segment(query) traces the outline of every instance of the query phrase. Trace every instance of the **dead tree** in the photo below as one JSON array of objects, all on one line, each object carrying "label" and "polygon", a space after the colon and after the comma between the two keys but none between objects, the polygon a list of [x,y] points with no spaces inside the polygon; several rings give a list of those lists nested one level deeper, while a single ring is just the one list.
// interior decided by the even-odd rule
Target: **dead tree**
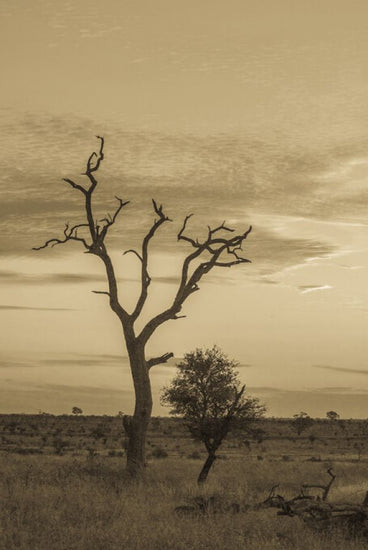
[{"label": "dead tree", "polygon": [[171,304],[147,322],[141,331],[137,333],[135,323],[140,316],[145,305],[151,280],[148,269],[148,252],[150,242],[160,227],[171,220],[164,212],[163,207],[152,200],[153,207],[156,218],[144,238],[140,250],[127,250],[136,256],[141,265],[141,288],[133,311],[128,311],[120,302],[117,281],[113,264],[105,241],[110,230],[117,220],[119,215],[128,202],[116,196],[117,204],[115,212],[100,220],[96,220],[92,199],[97,186],[96,174],[104,158],[104,138],[97,136],[100,142],[99,151],[91,154],[88,160],[85,173],[87,185],[82,185],[68,178],[62,180],[81,194],[84,201],[86,220],[75,225],[66,224],[62,238],[51,238],[41,246],[33,248],[38,250],[73,241],[80,243],[87,253],[97,256],[102,262],[105,268],[108,290],[103,292],[94,292],[107,295],[111,309],[120,321],[129,358],[135,393],[135,407],[133,416],[124,418],[124,426],[128,437],[127,458],[127,470],[133,476],[137,476],[145,465],[145,440],[152,409],[152,397],[150,381],[150,368],[166,362],[174,355],[171,351],[156,357],[146,358],[146,345],[154,333],[163,323],[183,317],[180,313],[184,303],[192,294],[199,290],[199,283],[214,267],[230,267],[251,261],[241,255],[242,245],[251,231],[251,226],[243,233],[237,234],[223,223],[212,230],[209,226],[206,238],[201,241],[186,235],[187,224],[192,215],[187,215],[177,235],[177,240],[190,245],[193,251],[185,257],[181,270],[181,275],[176,294]]}]

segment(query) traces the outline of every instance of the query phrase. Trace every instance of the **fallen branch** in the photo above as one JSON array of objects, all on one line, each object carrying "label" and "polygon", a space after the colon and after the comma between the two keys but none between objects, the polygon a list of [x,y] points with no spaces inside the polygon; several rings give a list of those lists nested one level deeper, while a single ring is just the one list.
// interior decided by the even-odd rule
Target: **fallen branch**
[{"label": "fallen branch", "polygon": [[[326,470],[331,479],[326,485],[318,484],[303,484],[299,495],[288,500],[281,495],[276,495],[275,490],[278,485],[274,486],[271,490],[269,496],[262,502],[248,509],[255,510],[273,507],[279,508],[277,514],[280,516],[297,517],[314,529],[318,531],[333,528],[339,528],[348,536],[361,536],[368,537],[368,490],[362,504],[346,503],[331,503],[326,501],[331,487],[336,478],[331,469]],[[322,489],[322,498],[319,496],[304,494],[306,489],[316,489]]]}]

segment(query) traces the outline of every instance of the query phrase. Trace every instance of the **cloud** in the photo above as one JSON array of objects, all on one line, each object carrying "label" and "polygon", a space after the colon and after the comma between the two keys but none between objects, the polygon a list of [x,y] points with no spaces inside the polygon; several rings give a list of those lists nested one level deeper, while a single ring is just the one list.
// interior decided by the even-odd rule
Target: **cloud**
[{"label": "cloud", "polygon": [[327,365],[313,365],[314,368],[324,369],[334,371],[347,373],[352,374],[359,374],[368,375],[368,370],[366,369],[352,369]]},{"label": "cloud", "polygon": [[12,357],[0,356],[0,368],[12,368],[53,367],[91,367],[96,366],[117,367],[122,368],[129,365],[127,356],[124,356],[109,354],[94,354],[64,354],[58,357],[31,356],[31,355],[26,358],[22,357]]},{"label": "cloud", "polygon": [[[355,393],[355,390],[350,386],[327,386],[314,390],[317,391],[331,393],[340,393],[338,394],[345,393],[343,394],[350,392]],[[358,391],[368,391],[368,390],[365,390],[361,389]]]},{"label": "cloud", "polygon": [[[152,197],[163,203],[166,212],[174,222],[161,229],[151,243],[151,258],[158,254],[179,254],[192,251],[189,243],[178,243],[176,237],[186,213],[194,213],[187,230],[190,236],[201,238],[207,233],[207,223],[213,226],[225,220],[240,231],[255,221],[252,233],[244,244],[244,255],[253,263],[230,270],[212,270],[207,283],[232,284],[239,280],[239,274],[269,285],[278,284],[273,275],[286,269],[302,265],[312,258],[326,258],[341,251],[341,241],[327,227],[325,232],[321,228],[305,230],[309,218],[326,222],[355,223],[366,203],[363,186],[352,197],[348,194],[352,186],[340,184],[338,197],[331,193],[331,169],[335,166],[345,166],[367,144],[351,143],[318,151],[282,150],[275,144],[238,135],[215,135],[206,137],[133,131],[125,132],[110,123],[104,130],[94,121],[73,116],[69,118],[27,115],[24,119],[9,123],[4,130],[9,143],[10,154],[0,176],[3,200],[0,206],[1,256],[14,255],[46,259],[83,251],[78,244],[70,243],[56,247],[52,250],[31,251],[32,247],[44,243],[47,238],[62,236],[65,222],[76,223],[85,220],[80,195],[61,181],[64,176],[83,181],[82,172],[89,154],[97,144],[94,135],[100,130],[106,137],[106,157],[99,174],[98,216],[104,217],[116,209],[114,194],[131,200],[109,235],[108,244],[111,250],[138,249],[154,218],[151,202]],[[18,273],[0,274],[2,281],[23,285],[42,284],[88,284],[105,283],[105,277],[94,273],[63,273],[28,276]],[[276,216],[304,219],[304,234],[310,234],[312,238],[299,238],[300,227],[291,223],[280,230]],[[331,286],[323,283],[316,285],[299,286],[301,294],[329,290]],[[152,280],[159,284],[178,285],[178,277],[161,274]],[[119,278],[119,281],[138,281],[138,278]],[[34,150],[40,156],[36,167],[34,161]]]},{"label": "cloud", "polygon": [[[115,232],[111,233],[110,245],[114,248],[129,248],[138,244],[152,222],[153,216],[150,200],[152,196],[163,203],[168,214],[179,226],[185,214],[192,212],[197,215],[191,219],[191,230],[195,236],[206,230],[207,224],[217,224],[225,218],[235,218],[242,221],[242,227],[252,222],[250,211],[330,219],[341,215],[354,217],[361,206],[362,195],[356,197],[349,211],[341,209],[341,205],[330,192],[330,181],[319,176],[328,172],[336,161],[344,164],[360,144],[334,150],[307,152],[296,149],[292,152],[279,150],[275,143],[260,142],[240,135],[219,135],[207,136],[171,135],[149,132],[123,132],[116,126],[110,124],[106,137],[106,157],[99,181],[99,216],[104,217],[115,208],[114,195],[123,195],[132,202],[124,211]],[[2,168],[2,202],[0,206],[2,238],[0,254],[30,253],[30,249],[49,238],[61,235],[66,221],[78,223],[84,218],[83,206],[79,194],[62,182],[61,178],[67,176],[82,181],[80,174],[90,153],[97,145],[93,137],[100,129],[95,121],[74,117],[69,118],[28,115],[22,119],[3,125],[9,151]],[[258,227],[248,241],[256,243],[256,251],[250,243],[247,254],[256,262],[258,255],[271,257],[280,262],[296,254],[303,257],[324,253],[332,248],[321,242],[286,238]],[[172,250],[177,241],[163,230],[158,237],[162,248]],[[27,224],[27,232],[17,221],[21,218]],[[320,200],[321,191],[326,192],[326,200]],[[34,151],[37,151],[37,166],[34,161]]]},{"label": "cloud", "polygon": [[[26,274],[14,271],[5,270],[0,272],[0,280],[6,283],[25,285],[56,284],[73,284],[96,283],[106,283],[106,279],[105,275],[94,274],[90,273],[66,273]],[[174,285],[178,285],[180,280],[180,276],[172,276],[154,276],[151,282],[156,283]],[[117,277],[117,282],[131,282],[140,283],[140,278],[138,277]],[[0,309],[18,309],[18,306],[0,306]],[[214,276],[209,281],[214,283]],[[49,308],[30,308],[32,309],[47,309]],[[29,308],[22,308],[25,309],[31,309]]]},{"label": "cloud", "polygon": [[101,354],[86,355],[76,354],[75,356],[54,358],[41,359],[40,364],[52,367],[68,367],[72,366],[79,367],[88,367],[97,365],[104,366],[117,366],[120,368],[128,365],[128,361],[127,357],[115,355]]},{"label": "cloud", "polygon": [[272,285],[278,285],[279,283],[278,281],[271,279],[266,276],[264,276],[259,279],[259,282],[262,282],[263,284]]},{"label": "cloud", "polygon": [[41,307],[24,306],[8,305],[0,305],[0,310],[11,311],[13,310],[18,311],[16,310],[23,311],[75,311],[75,309],[73,308],[63,308]]},{"label": "cloud", "polygon": [[330,285],[326,284],[327,285],[304,285],[298,286],[298,288],[301,292],[299,293],[304,294],[316,291],[324,290],[328,290],[334,288]]},{"label": "cloud", "polygon": [[152,279],[152,282],[158,283],[169,284],[178,285],[180,281],[180,276],[157,276]]},{"label": "cloud", "polygon": [[42,282],[60,284],[75,283],[106,282],[106,277],[102,275],[82,273],[55,273],[53,274],[38,276],[37,277],[38,280],[42,279]]},{"label": "cloud", "polygon": [[249,238],[244,246],[245,254],[252,262],[250,270],[260,274],[259,279],[260,282],[269,281],[268,277],[270,276],[272,282],[269,284],[275,284],[272,278],[272,274],[289,267],[302,264],[312,257],[328,257],[335,249],[335,245],[331,243],[325,243],[312,239],[284,236],[262,227],[255,227]]},{"label": "cloud", "polygon": [[34,367],[38,366],[37,363],[30,360],[17,359],[13,359],[4,357],[0,357],[0,368],[25,368]]},{"label": "cloud", "polygon": [[106,282],[106,278],[102,275],[85,273],[61,273],[31,274],[25,274],[12,271],[0,271],[0,280],[2,279],[4,283],[8,283],[26,285],[53,284],[64,284],[87,283],[91,283]]}]

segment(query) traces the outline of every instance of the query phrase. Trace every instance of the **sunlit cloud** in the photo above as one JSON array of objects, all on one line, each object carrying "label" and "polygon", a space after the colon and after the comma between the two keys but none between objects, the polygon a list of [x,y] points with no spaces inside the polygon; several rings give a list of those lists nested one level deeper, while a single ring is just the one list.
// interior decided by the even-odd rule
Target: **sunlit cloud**
[{"label": "sunlit cloud", "polygon": [[74,308],[62,308],[44,307],[26,306],[10,305],[0,304],[0,310],[9,311],[63,311],[74,311]]},{"label": "sunlit cloud", "polygon": [[311,286],[306,285],[302,285],[298,287],[300,291],[300,294],[306,294],[312,292],[325,290],[329,290],[333,288],[331,285],[326,285],[322,285],[321,286],[315,285],[309,285]]}]

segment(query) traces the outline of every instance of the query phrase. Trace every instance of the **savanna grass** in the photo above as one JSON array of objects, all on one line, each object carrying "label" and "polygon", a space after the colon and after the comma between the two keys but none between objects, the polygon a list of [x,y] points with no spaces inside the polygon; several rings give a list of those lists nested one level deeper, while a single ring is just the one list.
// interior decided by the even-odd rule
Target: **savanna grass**
[{"label": "savanna grass", "polygon": [[[227,512],[199,517],[178,517],[174,511],[176,506],[187,503],[190,498],[200,494],[195,482],[200,466],[199,461],[184,459],[167,459],[151,461],[140,483],[132,483],[125,475],[122,458],[96,458],[45,456],[24,456],[4,455],[0,457],[1,479],[1,525],[0,550],[198,550],[202,549],[221,550],[360,550],[367,547],[366,541],[345,539],[340,533],[315,533],[304,525],[299,519],[277,516],[275,509],[235,514]],[[279,491],[288,497],[297,493],[302,482],[324,482],[326,465],[320,463],[223,460],[217,462],[202,493],[209,495],[216,495],[226,503],[252,504],[265,499],[271,486],[280,483]],[[349,494],[349,500],[362,501],[363,482],[365,475],[365,465],[340,464],[334,468],[338,476],[330,499],[341,500]]]}]

